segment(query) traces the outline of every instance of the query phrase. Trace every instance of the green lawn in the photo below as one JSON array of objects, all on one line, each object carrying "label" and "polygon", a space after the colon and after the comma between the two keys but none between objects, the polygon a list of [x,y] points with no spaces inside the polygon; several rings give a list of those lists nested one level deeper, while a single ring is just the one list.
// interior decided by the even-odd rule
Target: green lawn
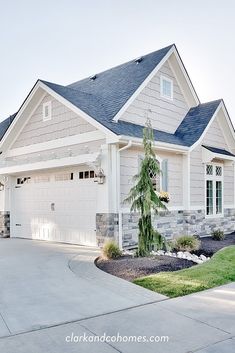
[{"label": "green lawn", "polygon": [[217,252],[208,262],[195,266],[191,268],[173,272],[162,272],[155,275],[152,275],[136,279],[134,283],[170,297],[177,297],[200,291],[225,284],[230,282],[235,281],[235,246],[234,245],[225,248]]}]

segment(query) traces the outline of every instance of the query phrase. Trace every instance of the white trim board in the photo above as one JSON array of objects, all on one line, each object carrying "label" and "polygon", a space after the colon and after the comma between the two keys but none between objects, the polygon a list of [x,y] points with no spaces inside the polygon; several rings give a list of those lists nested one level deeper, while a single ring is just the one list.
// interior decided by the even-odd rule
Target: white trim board
[{"label": "white trim board", "polygon": [[101,131],[97,130],[81,134],[71,136],[58,139],[49,141],[44,143],[40,143],[13,149],[7,151],[6,155],[3,157],[12,157],[44,151],[69,146],[75,145],[83,143],[105,139],[105,136]]},{"label": "white trim board", "polygon": [[97,121],[82,110],[57,93],[42,82],[40,82],[42,88],[46,91],[52,96],[66,106],[71,110],[78,114],[78,115],[84,119],[89,123],[94,126],[98,129],[111,136],[116,136],[116,134],[115,134],[98,122]]},{"label": "white trim board", "polygon": [[216,117],[218,113],[221,108],[222,104],[222,101],[218,106],[212,117],[207,125],[205,129],[198,140],[190,147],[190,152],[200,144],[201,144],[201,143],[209,129]]},{"label": "white trim board", "polygon": [[[199,104],[200,102],[186,70],[181,59],[175,46],[174,44],[172,47],[163,58],[160,62],[153,70],[128,100],[115,116],[113,119],[113,121],[117,122],[123,114],[125,112],[135,99],[141,92],[151,80],[164,64],[172,55],[173,54],[176,60],[185,79],[190,92],[192,96],[193,102],[191,102],[191,105],[189,104],[189,100],[187,98],[187,102],[190,106],[195,106]],[[178,77],[177,80],[178,82]]]},{"label": "white trim board", "polygon": [[225,155],[213,152],[208,149],[202,145],[202,162],[207,164],[211,164],[213,159],[217,159],[223,162],[224,162],[225,165],[233,165],[235,161],[235,157],[227,155]]},{"label": "white trim board", "polygon": [[[221,101],[212,117],[210,121],[203,132],[200,137],[190,148],[190,152],[197,147],[197,146],[201,144],[205,136],[216,118],[221,110],[224,114],[225,118],[229,128],[230,133],[232,134],[234,145],[235,147],[235,134],[234,129],[232,125],[231,121],[228,115],[223,101],[221,99]],[[221,127],[221,123],[220,121],[220,125]],[[223,127],[222,130],[223,132]],[[228,147],[230,147],[229,145]]]},{"label": "white trim board", "polygon": [[32,163],[21,165],[17,165],[6,167],[4,167],[0,168],[0,175],[9,175],[18,173],[34,171],[41,170],[58,168],[77,165],[91,163],[96,161],[99,156],[99,153],[92,153],[90,154],[86,154],[73,157],[68,157],[59,159],[55,159],[46,161],[43,161]]},{"label": "white trim board", "polygon": [[[173,144],[157,141],[155,141],[153,145],[153,148],[162,149],[160,150],[165,150],[173,152],[185,153],[189,151],[189,147],[180,145]],[[126,143],[126,142],[131,140],[133,142],[132,145],[139,146],[143,146],[143,142],[142,144],[143,139],[141,138],[132,137],[121,135],[119,135],[119,142],[122,143],[120,142]]]},{"label": "white trim board", "polygon": [[[2,150],[12,132],[25,110],[29,105],[33,97],[40,94],[40,103],[43,99],[42,92],[47,93],[63,104],[69,109],[76,113],[76,114],[111,138],[117,138],[116,134],[115,134],[93,118],[74,105],[54,91],[41,81],[38,81],[32,89],[19,111],[16,116],[14,120],[6,132],[0,144]],[[17,138],[29,120],[31,116],[33,111],[35,111],[36,107],[34,107],[30,114],[29,114],[24,122],[20,127],[15,137],[9,141],[7,148],[8,150]],[[37,102],[38,107],[39,102]]]},{"label": "white trim board", "polygon": [[172,47],[163,58],[160,62],[153,70],[148,76],[142,83],[138,88],[128,100],[122,107],[118,112],[113,119],[114,122],[118,122],[119,119],[122,115],[127,109],[135,99],[146,86],[149,82],[155,75],[161,67],[167,60],[174,51],[174,46],[172,46]]},{"label": "white trim board", "polygon": [[[23,103],[16,115],[13,121],[5,133],[0,143],[1,149],[7,139],[8,139],[9,134],[10,135],[16,124],[19,119],[29,104],[29,103],[37,93],[40,97],[34,107],[31,111],[28,117],[29,119],[42,101],[45,96],[45,93],[39,92],[41,88],[40,87],[39,82],[38,80],[31,90],[29,94]],[[13,138],[10,142],[10,147],[14,143],[16,138]],[[19,132],[20,133],[26,124],[26,122],[21,125],[21,128]],[[17,134],[17,138],[18,136],[20,134]]]}]

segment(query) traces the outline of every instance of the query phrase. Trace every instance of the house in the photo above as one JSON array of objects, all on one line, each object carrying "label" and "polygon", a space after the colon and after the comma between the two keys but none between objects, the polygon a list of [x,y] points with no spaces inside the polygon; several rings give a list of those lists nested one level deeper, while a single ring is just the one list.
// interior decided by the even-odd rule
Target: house
[{"label": "house", "polygon": [[138,173],[140,161],[143,155],[142,140],[143,127],[147,117],[151,119],[155,140],[154,146],[162,173],[154,182],[157,190],[168,191],[170,196],[168,211],[154,217],[154,225],[166,238],[187,234],[207,235],[215,228],[221,228],[226,232],[235,231],[235,185],[234,181],[235,133],[223,100],[201,103],[174,44],[103,72],[66,86],[38,80],[16,114],[9,117],[0,124],[0,184],[1,236],[29,238],[95,246],[100,245],[108,238],[115,238],[121,247],[136,244],[138,215],[130,212],[130,208],[124,201],[133,183],[133,176]]}]

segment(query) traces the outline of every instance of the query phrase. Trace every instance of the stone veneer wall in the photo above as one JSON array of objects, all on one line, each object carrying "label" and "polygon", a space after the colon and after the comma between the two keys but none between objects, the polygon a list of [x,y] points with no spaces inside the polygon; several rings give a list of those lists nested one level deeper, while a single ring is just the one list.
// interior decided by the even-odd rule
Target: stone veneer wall
[{"label": "stone veneer wall", "polygon": [[5,238],[10,237],[10,212],[6,211],[0,211],[0,236],[1,238]]},{"label": "stone veneer wall", "polygon": [[116,240],[118,243],[119,227],[119,219],[118,214],[114,213],[97,213],[96,216],[96,232],[97,246],[102,247],[105,241],[108,240]]},{"label": "stone veneer wall", "polygon": [[224,211],[224,216],[222,217],[209,218],[205,218],[205,212],[201,210],[195,211],[184,211],[185,230],[186,234],[196,234],[200,236],[206,235],[210,235],[212,231],[219,228],[224,231],[225,235],[235,231],[235,208],[225,208]]},{"label": "stone veneer wall", "polygon": [[[182,235],[196,235],[201,236],[210,235],[213,230],[220,228],[227,234],[235,231],[235,209],[228,209],[224,209],[224,217],[210,218],[205,218],[205,213],[203,210],[189,211],[163,211],[160,215],[156,215],[153,220],[154,228],[158,230],[161,234],[170,239]],[[137,244],[138,238],[137,236],[138,232],[138,214],[129,213],[127,214],[123,214],[122,221],[123,219],[123,247],[130,247]]]}]

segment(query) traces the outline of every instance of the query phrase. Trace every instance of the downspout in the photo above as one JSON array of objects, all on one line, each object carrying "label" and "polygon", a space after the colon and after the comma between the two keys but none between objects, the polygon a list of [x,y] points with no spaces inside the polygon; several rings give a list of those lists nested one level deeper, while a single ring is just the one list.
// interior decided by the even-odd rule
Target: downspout
[{"label": "downspout", "polygon": [[120,152],[121,152],[128,149],[132,146],[132,140],[129,140],[128,144],[125,146],[119,149],[117,155],[117,207],[119,219],[119,240],[118,238],[119,247],[122,251],[122,239],[123,235],[122,228],[122,213],[120,209]]}]

